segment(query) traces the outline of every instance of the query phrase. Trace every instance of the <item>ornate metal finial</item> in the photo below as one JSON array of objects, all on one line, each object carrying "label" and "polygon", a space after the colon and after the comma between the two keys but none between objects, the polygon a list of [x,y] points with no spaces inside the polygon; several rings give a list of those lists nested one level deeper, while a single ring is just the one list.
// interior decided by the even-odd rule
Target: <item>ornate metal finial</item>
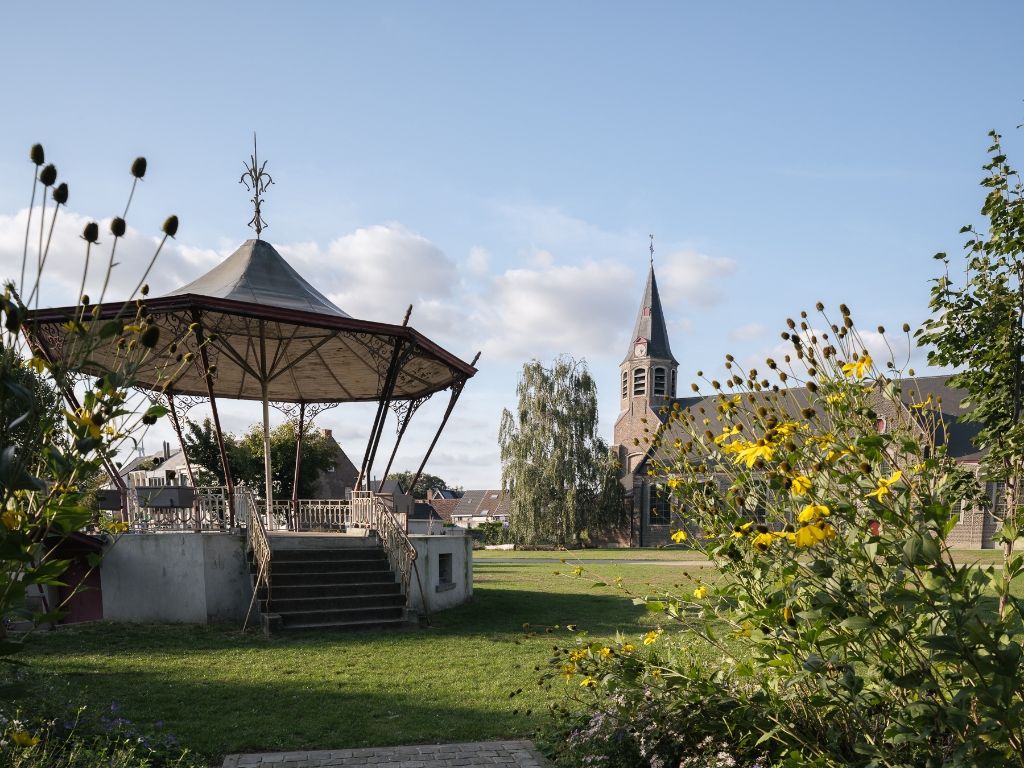
[{"label": "ornate metal finial", "polygon": [[654,254],[654,234],[649,235],[650,240],[650,244],[649,248],[650,254],[650,264],[653,268]]},{"label": "ornate metal finial", "polygon": [[240,177],[240,184],[244,185],[248,191],[255,192],[251,200],[254,206],[254,215],[247,225],[254,228],[259,240],[262,230],[269,226],[262,217],[261,212],[262,196],[270,185],[274,183],[272,177],[265,171],[266,161],[261,165],[259,164],[256,146],[256,135],[254,132],[254,147],[249,164],[245,166],[247,171]]}]

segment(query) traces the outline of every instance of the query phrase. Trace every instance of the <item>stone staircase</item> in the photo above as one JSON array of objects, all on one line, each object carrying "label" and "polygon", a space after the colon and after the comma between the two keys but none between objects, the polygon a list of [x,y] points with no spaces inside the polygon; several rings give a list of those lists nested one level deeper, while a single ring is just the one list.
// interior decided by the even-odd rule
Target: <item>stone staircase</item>
[{"label": "stone staircase", "polygon": [[[287,535],[271,534],[270,582],[271,586],[269,606],[265,590],[261,589],[257,594],[265,632],[308,630],[344,630],[397,628],[409,625],[405,596],[376,535],[312,534]],[[255,564],[249,564],[255,580]]]}]

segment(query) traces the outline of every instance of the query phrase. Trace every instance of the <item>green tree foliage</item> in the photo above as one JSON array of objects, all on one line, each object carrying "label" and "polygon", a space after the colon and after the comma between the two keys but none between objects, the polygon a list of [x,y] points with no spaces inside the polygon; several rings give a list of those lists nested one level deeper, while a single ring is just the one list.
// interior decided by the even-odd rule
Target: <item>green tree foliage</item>
[{"label": "green tree foliage", "polygon": [[397,480],[405,491],[417,499],[425,499],[428,491],[439,491],[451,488],[446,481],[438,476],[425,473],[421,474],[414,487],[410,491],[410,485],[415,473],[410,470],[396,473],[391,473],[387,476],[386,480]]},{"label": "green tree foliage", "polygon": [[[224,434],[225,448],[234,483],[246,483],[261,494],[264,487],[263,440],[262,424],[253,424],[241,438],[229,433]],[[271,459],[272,479],[275,496],[281,499],[291,498],[294,478],[294,466],[297,443],[297,421],[290,420],[271,429]],[[314,427],[306,425],[303,439],[301,469],[299,484],[299,499],[313,496],[319,475],[334,464],[337,448],[335,443]],[[211,420],[206,418],[202,424],[189,421],[184,438],[186,451],[190,460],[197,466],[213,474],[222,485],[224,478],[216,436]]]},{"label": "green tree foliage", "polygon": [[622,524],[625,512],[621,486],[617,481],[618,467],[611,457],[607,444],[599,437],[596,385],[583,361],[560,355],[549,369],[536,360],[525,364],[517,389],[518,405],[515,413],[503,410],[499,434],[503,488],[511,493],[510,534],[515,541],[524,543],[553,542],[561,545],[578,544],[584,533],[592,533]]},{"label": "green tree foliage", "polygon": [[919,333],[920,343],[930,345],[929,362],[934,365],[957,368],[950,383],[969,392],[965,419],[981,425],[975,443],[988,451],[981,460],[983,475],[990,480],[1006,483],[1006,511],[993,510],[1003,523],[1001,534],[1006,561],[1012,557],[1013,543],[1021,533],[1022,479],[1024,475],[1024,424],[1021,419],[1024,342],[1024,190],[1019,173],[1009,165],[998,134],[991,131],[990,161],[983,167],[987,174],[981,183],[987,192],[981,213],[988,220],[982,230],[970,225],[963,227],[965,260],[950,273],[951,258],[942,252],[935,256],[945,266],[944,274],[933,281],[930,304],[933,314]]}]

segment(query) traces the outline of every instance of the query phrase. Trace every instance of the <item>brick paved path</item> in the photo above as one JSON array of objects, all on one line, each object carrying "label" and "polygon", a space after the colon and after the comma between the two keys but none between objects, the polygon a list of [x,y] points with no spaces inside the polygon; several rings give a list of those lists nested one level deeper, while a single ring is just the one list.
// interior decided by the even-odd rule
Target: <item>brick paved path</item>
[{"label": "brick paved path", "polygon": [[548,764],[530,741],[498,741],[458,744],[430,745],[296,752],[227,755],[221,768],[343,768],[371,766],[402,766],[406,768],[480,768],[497,766],[531,768],[545,768]]}]

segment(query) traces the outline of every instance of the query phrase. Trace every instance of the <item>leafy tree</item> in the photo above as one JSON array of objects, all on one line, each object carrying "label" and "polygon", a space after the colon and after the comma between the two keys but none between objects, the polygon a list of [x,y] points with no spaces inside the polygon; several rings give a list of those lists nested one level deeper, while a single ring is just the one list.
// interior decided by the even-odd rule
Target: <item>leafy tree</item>
[{"label": "leafy tree", "polygon": [[[964,245],[966,263],[959,279],[950,275],[950,257],[943,252],[936,255],[946,269],[933,283],[930,306],[934,313],[919,333],[920,342],[931,345],[929,363],[958,368],[949,383],[968,392],[966,419],[981,425],[975,443],[988,450],[980,462],[983,479],[1005,483],[1005,510],[997,507],[992,511],[1002,523],[1000,534],[1006,564],[1012,559],[1014,542],[1021,533],[1022,471],[1024,467],[1024,425],[1021,418],[1024,339],[1024,191],[1019,173],[1008,164],[999,135],[993,131],[989,162],[983,167],[987,174],[981,183],[988,191],[981,212],[988,220],[984,231],[967,224],[960,230],[969,236]],[[1000,597],[1000,614],[1005,609],[1006,591]],[[1004,579],[1008,579],[1009,569],[1004,568]]]},{"label": "leafy tree", "polygon": [[596,386],[583,359],[578,361],[569,356],[559,356],[549,369],[536,360],[525,364],[517,389],[518,401],[516,412],[503,411],[499,434],[503,488],[511,493],[510,534],[514,540],[526,543],[549,541],[561,545],[578,544],[582,534],[622,524],[625,512],[621,486],[617,481],[618,467],[612,458],[607,445],[597,434],[598,420]]},{"label": "leafy tree", "polygon": [[449,489],[451,486],[441,477],[425,473],[421,474],[411,491],[409,487],[415,473],[410,471],[391,473],[387,475],[387,480],[397,480],[405,492],[418,499],[425,499],[428,491],[440,491]]},{"label": "leafy tree", "polygon": [[[229,433],[224,434],[225,449],[232,477],[236,483],[244,483],[262,492],[264,485],[263,436],[262,425],[254,423],[241,438]],[[275,497],[282,499],[291,498],[294,478],[294,464],[296,452],[297,422],[292,420],[271,429],[271,471]],[[307,424],[303,440],[299,492],[300,499],[313,496],[319,475],[333,465],[336,454],[336,445],[319,430]],[[212,421],[207,418],[200,424],[189,421],[187,431],[184,436],[185,448],[190,460],[197,466],[213,474],[219,483],[224,484],[224,475]]]}]

